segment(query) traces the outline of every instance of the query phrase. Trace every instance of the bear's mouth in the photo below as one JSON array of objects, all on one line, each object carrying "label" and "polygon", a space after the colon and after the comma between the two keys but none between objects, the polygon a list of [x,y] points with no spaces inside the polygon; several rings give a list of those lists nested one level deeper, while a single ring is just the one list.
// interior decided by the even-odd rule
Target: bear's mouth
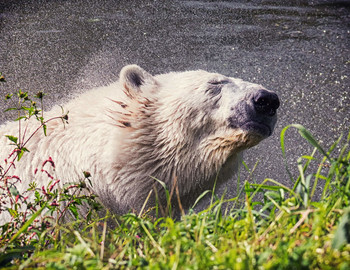
[{"label": "bear's mouth", "polygon": [[254,121],[249,121],[240,126],[242,129],[251,133],[257,134],[263,137],[267,137],[271,135],[272,133],[271,127],[269,125],[262,123],[261,123]]}]

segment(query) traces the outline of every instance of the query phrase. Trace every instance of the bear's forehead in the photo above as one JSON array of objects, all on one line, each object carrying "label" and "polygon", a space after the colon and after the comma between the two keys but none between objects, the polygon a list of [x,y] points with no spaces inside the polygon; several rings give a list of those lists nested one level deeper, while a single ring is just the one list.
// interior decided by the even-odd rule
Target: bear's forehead
[{"label": "bear's forehead", "polygon": [[173,72],[165,74],[157,75],[156,78],[159,81],[163,83],[171,82],[172,83],[176,82],[180,84],[188,83],[193,84],[197,84],[197,85],[205,83],[208,83],[216,81],[227,80],[234,79],[218,73],[212,73],[202,70],[192,70],[194,71],[177,72]]},{"label": "bear's forehead", "polygon": [[186,93],[189,91],[193,93],[197,93],[201,95],[214,87],[217,90],[214,92],[222,92],[218,91],[218,87],[228,94],[235,94],[239,93],[244,94],[259,89],[263,89],[264,88],[260,85],[242,80],[242,79],[230,77],[217,73],[212,73],[202,70],[193,70],[195,71],[175,72],[159,75],[154,78],[159,82],[160,92],[164,92],[166,96],[170,93],[175,96],[182,95],[188,95],[184,93]]}]

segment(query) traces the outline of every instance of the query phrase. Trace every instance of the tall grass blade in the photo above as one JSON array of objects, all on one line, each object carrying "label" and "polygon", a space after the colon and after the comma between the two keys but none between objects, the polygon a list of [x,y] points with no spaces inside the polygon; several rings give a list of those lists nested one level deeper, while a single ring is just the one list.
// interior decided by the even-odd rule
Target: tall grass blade
[{"label": "tall grass blade", "polygon": [[332,242],[332,247],[335,249],[339,249],[346,244],[350,244],[350,229],[349,231],[350,225],[350,208],[348,208],[344,213],[340,220],[340,222],[336,231],[334,238]]},{"label": "tall grass blade", "polygon": [[282,129],[282,130],[280,134],[280,143],[282,152],[285,165],[285,168],[291,181],[291,182],[295,183],[295,181],[291,172],[289,169],[289,168],[286,157],[285,142],[285,134],[287,130],[288,129],[292,126],[290,125],[289,125]]},{"label": "tall grass blade", "polygon": [[293,127],[297,128],[300,135],[305,139],[312,145],[318,149],[322,155],[327,157],[330,161],[330,158],[327,152],[323,150],[323,149],[317,141],[312,135],[306,128],[299,124],[292,124],[291,127]]},{"label": "tall grass blade", "polygon": [[206,196],[207,194],[212,192],[211,190],[207,190],[205,191],[200,195],[198,197],[195,202],[191,208],[193,209],[199,202],[202,198]]}]

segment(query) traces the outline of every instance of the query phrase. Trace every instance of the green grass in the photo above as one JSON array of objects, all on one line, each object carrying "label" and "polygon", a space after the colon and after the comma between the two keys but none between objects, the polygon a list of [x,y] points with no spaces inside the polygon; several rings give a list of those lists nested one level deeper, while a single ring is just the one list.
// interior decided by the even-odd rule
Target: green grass
[{"label": "green grass", "polygon": [[[41,190],[34,185],[30,188],[35,192],[36,201],[30,204],[14,189],[7,189],[6,198],[12,200],[13,206],[10,213],[13,217],[12,221],[0,227],[0,267],[11,269],[345,269],[350,269],[350,157],[349,146],[350,136],[336,141],[326,152],[305,128],[299,125],[291,125],[282,130],[281,137],[281,148],[283,155],[287,155],[284,145],[286,131],[290,128],[297,128],[301,136],[316,148],[311,154],[302,156],[295,165],[300,173],[295,179],[290,173],[289,186],[278,183],[285,179],[265,179],[261,184],[243,183],[242,188],[236,198],[213,197],[211,205],[203,211],[198,213],[191,211],[180,220],[174,220],[169,217],[156,219],[148,216],[140,217],[134,214],[129,214],[119,217],[98,217],[96,212],[100,207],[95,197],[80,192],[86,187],[83,181],[76,185],[67,185],[61,192],[54,188],[54,182]],[[76,209],[83,203],[90,205],[91,209],[82,216]],[[74,222],[63,222],[62,215],[68,213],[74,216]],[[30,209],[26,215],[20,212],[18,204],[25,204]],[[316,186],[321,186],[323,191],[319,199],[315,198]],[[67,205],[63,210],[56,205],[64,203]],[[0,170],[1,180],[5,179],[5,172]],[[88,181],[89,173],[85,172],[83,180]],[[288,172],[293,165],[285,165]],[[113,227],[106,223],[114,220]]]}]

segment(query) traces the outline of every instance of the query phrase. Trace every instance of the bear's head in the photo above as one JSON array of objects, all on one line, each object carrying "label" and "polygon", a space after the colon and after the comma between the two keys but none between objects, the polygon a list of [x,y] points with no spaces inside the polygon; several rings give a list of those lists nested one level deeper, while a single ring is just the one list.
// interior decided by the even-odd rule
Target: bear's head
[{"label": "bear's head", "polygon": [[[193,138],[195,142],[211,140],[218,143],[222,142],[226,145],[229,141],[241,150],[255,145],[272,134],[277,118],[277,110],[280,104],[278,96],[274,92],[270,91],[259,85],[214,73],[210,73],[201,70],[166,74],[155,76],[151,75],[136,65],[131,65],[122,69],[120,79],[125,92],[133,102],[137,101],[138,105],[133,110],[133,115],[138,114],[128,123],[136,128],[142,126],[144,121],[150,124],[159,123],[158,133],[166,132],[166,136],[180,139]],[[152,119],[152,123],[144,119],[145,116]]]},{"label": "bear's head", "polygon": [[123,68],[120,74],[120,86],[125,93],[123,101],[116,101],[120,106],[116,111],[118,125],[123,129],[123,140],[122,144],[124,148],[122,161],[118,161],[122,168],[120,177],[136,179],[152,176],[169,184],[176,175],[181,190],[180,194],[193,194],[193,190],[201,191],[223,170],[228,171],[221,181],[227,181],[231,174],[236,170],[240,153],[245,149],[255,145],[272,134],[277,118],[276,111],[280,104],[278,96],[260,85],[247,82],[242,80],[200,70],[165,74],[154,76],[134,64]]}]

